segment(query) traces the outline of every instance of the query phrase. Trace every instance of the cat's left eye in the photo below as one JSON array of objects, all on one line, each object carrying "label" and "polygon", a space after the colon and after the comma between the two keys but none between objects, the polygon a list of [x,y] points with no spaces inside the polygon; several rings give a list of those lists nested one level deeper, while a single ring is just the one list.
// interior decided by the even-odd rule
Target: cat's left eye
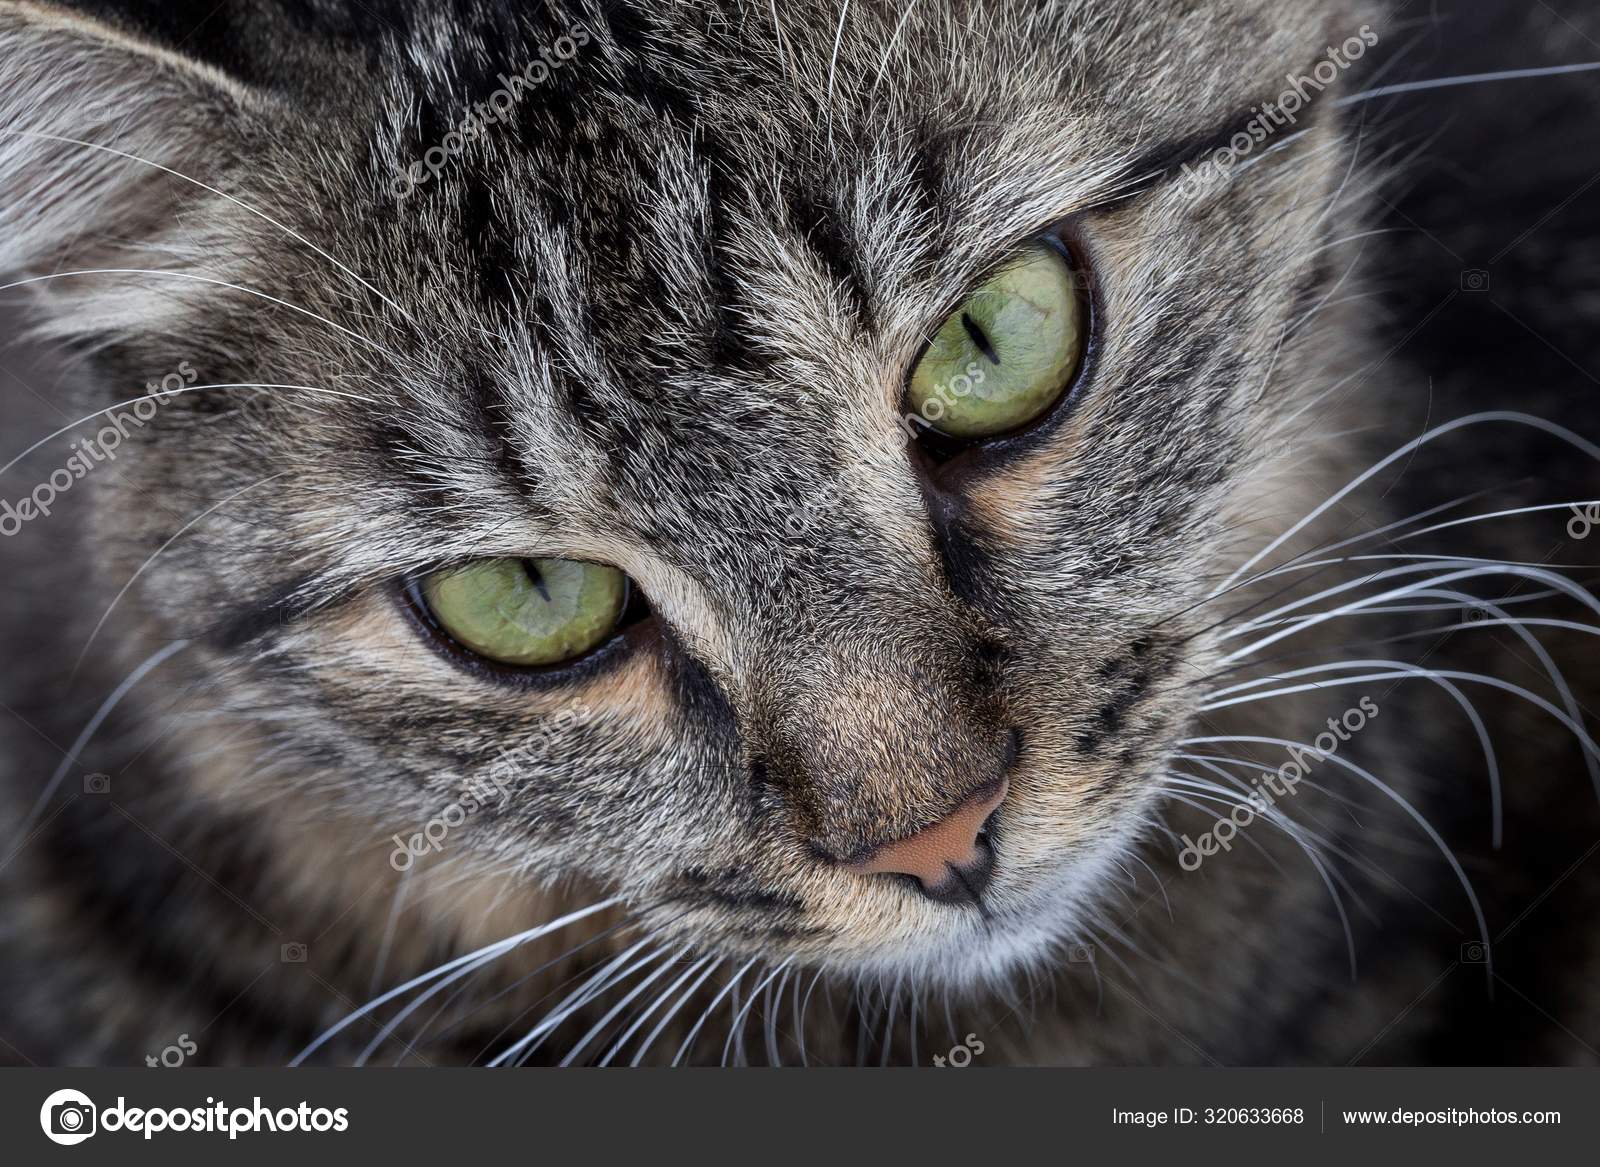
[{"label": "cat's left eye", "polygon": [[493,663],[525,668],[554,666],[572,661],[602,646],[617,629],[627,605],[629,589],[627,577],[616,568],[577,560],[493,558],[437,570],[414,584],[414,594],[422,602],[436,627],[463,648]]},{"label": "cat's left eye", "polygon": [[999,436],[1020,429],[1044,415],[1070,389],[1087,347],[1087,310],[1071,258],[1055,241],[1037,243],[975,290],[936,332],[913,372],[907,391],[907,408],[931,428],[948,437],[968,441]]}]

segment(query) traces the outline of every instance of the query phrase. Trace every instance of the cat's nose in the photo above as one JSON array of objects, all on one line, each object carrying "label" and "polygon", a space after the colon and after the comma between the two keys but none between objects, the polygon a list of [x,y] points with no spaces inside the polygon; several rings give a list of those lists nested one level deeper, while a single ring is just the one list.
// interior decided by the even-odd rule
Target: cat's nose
[{"label": "cat's nose", "polygon": [[913,877],[928,897],[945,902],[970,902],[978,900],[990,880],[994,864],[993,849],[983,836],[985,825],[1007,796],[1009,781],[1004,777],[973,793],[939,821],[907,837],[882,844],[861,861],[850,864],[850,869],[861,874],[895,874]]}]

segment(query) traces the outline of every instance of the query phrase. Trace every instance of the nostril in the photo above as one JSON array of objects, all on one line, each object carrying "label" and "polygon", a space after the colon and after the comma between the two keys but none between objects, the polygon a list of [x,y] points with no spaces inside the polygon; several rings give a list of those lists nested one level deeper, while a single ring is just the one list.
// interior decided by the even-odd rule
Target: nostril
[{"label": "nostril", "polygon": [[915,881],[918,888],[926,897],[937,902],[958,905],[976,905],[982,908],[982,897],[988,888],[993,875],[995,864],[995,852],[988,840],[980,836],[977,845],[977,857],[972,863],[964,865],[949,864],[944,881],[931,885],[919,879]]}]

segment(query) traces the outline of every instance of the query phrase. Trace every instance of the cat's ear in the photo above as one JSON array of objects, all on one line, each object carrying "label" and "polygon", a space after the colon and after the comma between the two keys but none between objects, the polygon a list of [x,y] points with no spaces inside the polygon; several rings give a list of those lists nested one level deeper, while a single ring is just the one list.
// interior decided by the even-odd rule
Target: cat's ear
[{"label": "cat's ear", "polygon": [[244,126],[261,100],[217,70],[115,28],[49,4],[20,0],[0,0],[0,276],[14,279],[72,264],[86,266],[162,246],[163,237],[173,231],[174,210],[222,196],[206,191],[243,153]]}]

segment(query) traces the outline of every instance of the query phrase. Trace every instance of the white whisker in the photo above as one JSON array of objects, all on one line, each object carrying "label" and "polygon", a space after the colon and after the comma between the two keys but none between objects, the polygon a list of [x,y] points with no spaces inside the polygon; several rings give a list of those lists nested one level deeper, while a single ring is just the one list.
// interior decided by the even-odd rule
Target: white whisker
[{"label": "white whisker", "polygon": [[[1543,569],[1496,563],[1475,564],[1363,598],[1329,611],[1308,616],[1299,622],[1260,639],[1224,657],[1221,663],[1230,664],[1278,641],[1326,621],[1373,604],[1404,598],[1422,591],[1465,580],[1498,575],[1534,580],[1563,593],[1600,615],[1600,602],[1586,590],[1561,575]],[[1222,634],[1220,639],[1226,640],[1258,630],[1261,620],[1280,616],[1333,596],[1376,582],[1437,570],[1442,564],[1430,562],[1392,568],[1332,587],[1281,606]]]},{"label": "white whisker", "polygon": [[1429,675],[1427,670],[1398,661],[1363,662],[1339,662],[1315,666],[1308,670],[1295,670],[1230,686],[1206,695],[1204,709],[1217,697],[1243,692],[1287,678],[1337,670],[1346,667],[1362,668],[1391,667],[1399,674],[1428,680],[1436,685],[1454,700],[1468,718],[1478,739],[1488,771],[1491,796],[1491,845],[1498,850],[1503,840],[1503,797],[1498,759],[1486,726],[1475,706],[1460,688],[1444,677]]},{"label": "white whisker", "polygon": [[[1481,936],[1487,945],[1489,931],[1481,905],[1468,877],[1455,856],[1429,821],[1404,797],[1369,771],[1339,754],[1329,754],[1325,758],[1355,774],[1381,792],[1406,813],[1429,837],[1451,868],[1467,897]],[[1190,738],[1182,740],[1179,745],[1223,745],[1234,742],[1277,746],[1284,749],[1298,749],[1316,752],[1312,746],[1287,739],[1256,735],[1237,735]],[[1486,958],[1486,975],[1492,985],[1493,971]]]},{"label": "white whisker", "polygon": [[671,1064],[675,1066],[679,1065],[709,1018],[721,1002],[733,991],[747,971],[759,962],[760,957],[753,957],[738,970],[723,989],[713,998],[694,1025],[675,1055]]},{"label": "white whisker", "polygon": [[1334,680],[1289,686],[1203,704],[1200,710],[1206,712],[1235,705],[1287,696],[1297,693],[1378,681],[1420,678],[1432,680],[1457,680],[1483,685],[1516,695],[1534,705],[1563,725],[1591,755],[1600,756],[1600,748],[1581,725],[1551,703],[1523,687],[1486,675],[1449,670],[1436,670],[1390,661],[1375,660],[1344,662],[1289,671],[1268,680],[1290,679],[1343,668],[1385,668],[1391,671],[1338,678]]},{"label": "white whisker", "polygon": [[7,857],[6,862],[21,848],[33,826],[58,789],[73,765],[77,764],[81,753],[106,719],[126,695],[148,675],[168,659],[188,646],[189,640],[177,640],[155,652],[133,670],[113,691],[100,706],[70,747],[19,828],[15,845]]},{"label": "white whisker", "polygon": [[613,897],[568,914],[554,921],[539,925],[456,958],[410,980],[361,1007],[321,1034],[290,1062],[290,1066],[298,1066],[334,1037],[378,1008],[414,989],[478,961],[487,954],[502,955],[541,937],[566,927],[582,919],[621,904],[621,897]]},{"label": "white whisker", "polygon": [[77,658],[71,674],[75,676],[89,650],[114,610],[128,591],[154,562],[180,538],[197,524],[231,502],[252,490],[285,476],[288,472],[284,471],[258,480],[230,494],[190,519],[152,553],[129,578],[119,590],[92,630]]},{"label": "white whisker", "polygon": [[608,1051],[597,1064],[602,1067],[608,1065],[626,1044],[661,1006],[665,1004],[688,980],[704,970],[702,980],[721,962],[712,958],[703,958],[689,965],[680,977],[659,994],[653,1003],[640,1013],[631,1024],[612,1044]]},{"label": "white whisker", "polygon": [[630,1064],[633,1068],[639,1066],[651,1047],[674,1017],[723,963],[722,958],[717,958],[681,996],[641,1044]]},{"label": "white whisker", "polygon": [[742,1033],[743,1024],[756,1003],[760,992],[793,962],[791,956],[769,971],[763,979],[752,988],[749,998],[737,1012],[729,1031],[722,1053],[722,1063],[725,1067],[728,1063],[728,1057],[736,1037]]},{"label": "white whisker", "polygon": [[1383,470],[1428,444],[1460,429],[1495,422],[1527,426],[1558,438],[1600,462],[1600,447],[1564,427],[1529,414],[1507,411],[1487,411],[1466,416],[1438,426],[1409,441],[1354,478],[1243,563],[1216,588],[1213,595],[1224,591],[1242,575]]},{"label": "white whisker", "polygon": [[511,1063],[522,1064],[557,1027],[573,1014],[620,980],[645,967],[664,954],[657,949],[635,959],[638,954],[652,943],[650,937],[637,942],[588,977],[525,1035],[490,1061],[491,1068]]},{"label": "white whisker", "polygon": [[368,337],[305,308],[267,293],[222,280],[182,272],[154,269],[117,268],[101,268],[57,272],[27,278],[0,286],[0,292],[63,278],[97,275],[140,275],[185,280],[228,289],[267,301],[322,323],[364,344],[397,360],[402,360],[398,354]]},{"label": "white whisker", "polygon": [[1489,72],[1388,85],[1336,99],[1332,104],[1333,108],[1339,108],[1388,96],[1439,89],[1514,80],[1539,78],[1589,72],[1600,69],[1600,61],[1574,64]]},{"label": "white whisker", "polygon": [[672,969],[675,962],[688,950],[686,945],[673,952],[662,965],[632,989],[597,1022],[568,1052],[560,1063],[561,1067],[570,1067],[588,1044],[601,1034],[614,1018],[653,983]]},{"label": "white whisker", "polygon": [[0,133],[76,146],[114,156],[152,168],[177,178],[224,199],[277,228],[335,266],[412,323],[417,323],[405,310],[350,268],[284,224],[237,198],[188,175],[157,162],[105,145],[40,131],[0,128]]},{"label": "white whisker", "polygon": [[129,399],[90,413],[60,428],[24,449],[21,453],[0,467],[1,476],[35,451],[80,425],[96,418],[131,408],[140,402],[165,400],[180,394],[216,389],[244,388],[298,390],[357,400],[376,406],[381,404],[374,399],[357,394],[325,389],[316,386],[258,383],[222,383],[188,386],[174,390],[153,393]]}]

